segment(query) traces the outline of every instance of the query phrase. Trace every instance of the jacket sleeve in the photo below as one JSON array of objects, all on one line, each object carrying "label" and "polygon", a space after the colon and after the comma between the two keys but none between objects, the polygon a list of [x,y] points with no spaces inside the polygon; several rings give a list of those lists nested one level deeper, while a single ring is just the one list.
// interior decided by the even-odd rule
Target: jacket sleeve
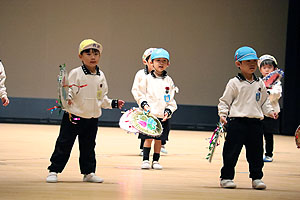
[{"label": "jacket sleeve", "polygon": [[7,96],[7,94],[5,84],[6,76],[4,68],[1,61],[0,62],[0,98],[8,97]]},{"label": "jacket sleeve", "polygon": [[[175,98],[175,93],[179,92],[178,91],[178,89],[175,85],[172,79],[170,79],[171,91],[171,99],[167,104],[166,110],[167,109],[168,109],[172,112],[171,114],[175,112],[177,109],[177,104]],[[170,114],[169,119],[171,116]]]},{"label": "jacket sleeve", "polygon": [[141,76],[140,72],[137,72],[135,76],[131,91],[132,94],[136,102],[139,102],[143,95],[141,91],[141,82],[143,77]]},{"label": "jacket sleeve", "polygon": [[218,114],[220,117],[223,116],[227,117],[229,113],[230,107],[235,97],[235,92],[233,82],[230,80],[227,84],[224,92],[222,96],[219,100],[218,109]]},{"label": "jacket sleeve", "polygon": [[282,89],[281,82],[279,81],[274,85],[273,84],[272,88],[267,90],[267,91],[269,95],[270,102],[278,101],[280,98],[282,93]]},{"label": "jacket sleeve", "polygon": [[261,106],[263,114],[266,116],[267,116],[272,112],[274,112],[274,110],[268,97],[267,89],[266,88],[264,83],[262,82],[261,86],[262,90],[261,95],[262,93],[262,106]]},{"label": "jacket sleeve", "polygon": [[105,109],[112,109],[112,99],[111,99],[107,96],[108,92],[108,86],[104,73],[101,74],[104,76],[103,95],[103,97],[101,107]]},{"label": "jacket sleeve", "polygon": [[[68,76],[68,85],[74,85],[72,84],[79,85],[80,85],[79,81],[77,77],[77,73],[76,69],[72,69],[74,70],[71,70]],[[76,87],[69,87],[69,93],[68,97],[69,95],[68,99],[73,99],[77,93],[78,92],[78,88]]]},{"label": "jacket sleeve", "polygon": [[140,107],[142,108],[141,104],[144,102],[147,102],[146,96],[147,90],[147,84],[148,80],[147,80],[149,75],[145,76],[147,77],[141,79],[139,86],[139,97],[140,98],[136,99],[137,103],[139,106]]}]

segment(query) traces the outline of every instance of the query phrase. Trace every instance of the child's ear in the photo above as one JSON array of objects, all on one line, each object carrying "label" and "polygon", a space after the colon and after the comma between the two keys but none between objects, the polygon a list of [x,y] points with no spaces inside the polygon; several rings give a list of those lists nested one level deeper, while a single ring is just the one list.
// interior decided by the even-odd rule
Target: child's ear
[{"label": "child's ear", "polygon": [[235,64],[239,69],[241,65],[241,62],[239,61],[235,61]]},{"label": "child's ear", "polygon": [[82,55],[80,54],[79,53],[79,58],[82,59]]}]

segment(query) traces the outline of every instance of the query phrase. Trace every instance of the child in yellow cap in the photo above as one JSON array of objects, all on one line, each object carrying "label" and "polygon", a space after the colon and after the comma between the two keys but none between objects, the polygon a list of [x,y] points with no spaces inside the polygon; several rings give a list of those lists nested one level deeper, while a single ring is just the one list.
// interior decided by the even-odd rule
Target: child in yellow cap
[{"label": "child in yellow cap", "polygon": [[[95,147],[96,143],[95,143],[98,126],[98,119],[101,115],[101,109],[123,108],[124,101],[115,99],[116,100],[109,99],[107,95],[108,91],[108,87],[104,73],[97,66],[103,49],[102,45],[91,39],[86,39],[81,42],[79,46],[79,57],[82,62],[82,65],[70,71],[68,78],[70,85],[88,85],[79,90],[75,87],[70,87],[69,92],[68,106],[65,110],[61,124],[59,135],[56,142],[55,149],[50,159],[51,164],[48,168],[49,174],[46,180],[47,182],[54,183],[58,181],[57,174],[62,172],[69,158],[75,140],[78,134],[78,136],[80,155],[79,160],[80,170],[83,175],[83,181],[99,183],[103,182],[103,179],[95,175],[96,168]],[[71,119],[79,119],[76,123]]]}]

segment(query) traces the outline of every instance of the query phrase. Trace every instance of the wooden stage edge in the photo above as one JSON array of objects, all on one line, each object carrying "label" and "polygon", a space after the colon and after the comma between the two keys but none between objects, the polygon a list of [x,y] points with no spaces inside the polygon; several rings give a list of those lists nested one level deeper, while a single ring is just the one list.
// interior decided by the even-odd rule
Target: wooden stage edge
[{"label": "wooden stage edge", "polygon": [[75,142],[70,159],[65,169],[58,177],[59,183],[46,183],[47,167],[50,163],[49,159],[52,153],[59,130],[59,126],[53,125],[5,124],[0,124],[0,199],[6,200],[53,199],[78,200],[86,199],[93,200],[110,199],[114,200],[147,199],[155,200],[168,199],[245,199],[254,200],[261,198],[265,200],[283,199],[300,199],[299,193],[300,189],[300,149],[296,148],[294,137],[275,135],[274,163],[265,163],[263,180],[267,185],[267,189],[262,191],[252,189],[248,171],[248,164],[245,158],[245,150],[243,149],[236,167],[235,181],[237,189],[224,189],[219,186],[220,169],[222,165],[222,150],[224,138],[222,138],[220,146],[217,147],[212,163],[208,162],[205,158],[208,152],[208,139],[212,133],[208,132],[172,130],[166,146],[169,154],[162,154],[160,160],[163,170],[141,170],[142,157],[138,156],[139,152],[139,142],[137,135],[129,134],[118,128],[99,127],[96,144],[97,169],[96,174],[105,180],[100,184],[82,182],[78,161],[79,154],[77,141]]}]

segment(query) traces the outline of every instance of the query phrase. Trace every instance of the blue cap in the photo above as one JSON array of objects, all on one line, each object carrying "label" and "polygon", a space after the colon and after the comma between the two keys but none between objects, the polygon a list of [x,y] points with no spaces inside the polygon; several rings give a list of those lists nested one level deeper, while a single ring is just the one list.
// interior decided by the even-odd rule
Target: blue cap
[{"label": "blue cap", "polygon": [[151,55],[151,60],[153,60],[157,58],[165,58],[169,60],[169,54],[165,49],[161,48],[158,48],[154,50]]},{"label": "blue cap", "polygon": [[253,48],[245,46],[243,47],[242,47],[237,50],[236,49],[235,55],[234,57],[235,61],[252,60],[257,60],[258,58],[256,52]]}]

